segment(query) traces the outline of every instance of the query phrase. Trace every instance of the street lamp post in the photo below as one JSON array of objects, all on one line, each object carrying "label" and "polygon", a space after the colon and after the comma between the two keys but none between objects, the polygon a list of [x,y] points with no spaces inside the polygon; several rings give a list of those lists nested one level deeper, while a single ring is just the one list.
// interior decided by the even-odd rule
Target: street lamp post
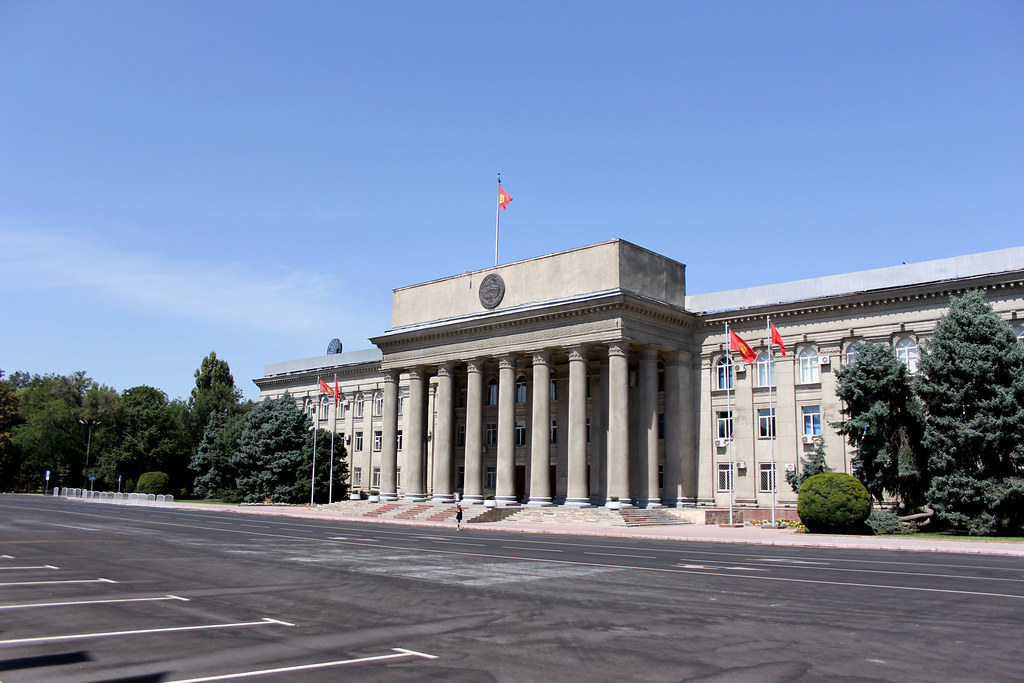
[{"label": "street lamp post", "polygon": [[88,473],[89,465],[89,459],[91,447],[91,431],[94,426],[101,424],[101,421],[95,420],[86,421],[79,418],[78,422],[84,425],[88,425],[87,448],[85,471],[83,474],[83,489],[87,488]]}]

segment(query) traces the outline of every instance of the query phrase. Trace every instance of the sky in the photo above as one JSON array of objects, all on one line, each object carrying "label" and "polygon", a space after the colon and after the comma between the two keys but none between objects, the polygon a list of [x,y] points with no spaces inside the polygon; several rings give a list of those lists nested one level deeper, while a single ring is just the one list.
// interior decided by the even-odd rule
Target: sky
[{"label": "sky", "polygon": [[248,399],[267,364],[322,355],[333,337],[350,350],[370,348],[369,338],[390,329],[392,289],[494,265],[497,174],[513,200],[502,214],[498,261],[505,263],[621,237],[687,265],[687,291],[696,295],[1024,245],[1024,3],[1015,1],[604,2],[202,0],[122,1],[1,0],[0,5],[0,370],[43,374],[81,372],[119,391],[145,384],[186,399],[202,359],[212,351],[227,362]]}]

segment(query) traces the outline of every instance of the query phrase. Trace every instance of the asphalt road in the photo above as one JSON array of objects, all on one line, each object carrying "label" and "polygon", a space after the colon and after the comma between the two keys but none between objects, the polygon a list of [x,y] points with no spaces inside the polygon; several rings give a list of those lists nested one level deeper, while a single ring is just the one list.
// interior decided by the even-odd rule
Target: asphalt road
[{"label": "asphalt road", "polygon": [[775,681],[818,680],[984,681],[1024,679],[1020,656],[1024,635],[1024,559],[1017,557],[757,546],[506,533],[475,526],[463,531],[102,504],[43,497],[4,495],[0,497],[0,681],[328,681],[354,679],[398,681]]}]

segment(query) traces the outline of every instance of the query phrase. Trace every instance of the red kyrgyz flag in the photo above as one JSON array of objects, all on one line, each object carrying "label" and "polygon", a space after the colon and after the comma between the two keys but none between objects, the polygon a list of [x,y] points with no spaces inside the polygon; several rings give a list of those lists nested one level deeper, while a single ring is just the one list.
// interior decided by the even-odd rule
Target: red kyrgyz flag
[{"label": "red kyrgyz flag", "polygon": [[511,197],[500,185],[499,187],[498,204],[501,209],[504,210],[506,209],[508,203],[512,201]]},{"label": "red kyrgyz flag", "polygon": [[338,384],[338,380],[336,378],[335,382],[334,395],[335,408],[337,409],[339,402],[340,397],[340,393]]},{"label": "red kyrgyz flag", "polygon": [[319,380],[319,393],[329,394],[333,396],[334,392],[323,380]]},{"label": "red kyrgyz flag", "polygon": [[733,331],[730,329],[730,349],[733,350],[739,351],[744,361],[751,365],[756,361],[757,355],[750,346]]},{"label": "red kyrgyz flag", "polygon": [[776,344],[780,346],[783,357],[787,356],[786,355],[786,349],[780,334],[774,324],[770,322],[771,343]]}]

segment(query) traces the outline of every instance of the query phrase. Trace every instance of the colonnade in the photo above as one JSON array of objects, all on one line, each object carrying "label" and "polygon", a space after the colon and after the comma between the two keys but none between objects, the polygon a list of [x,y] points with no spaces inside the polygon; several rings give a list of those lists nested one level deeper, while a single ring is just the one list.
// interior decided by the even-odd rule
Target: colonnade
[{"label": "colonnade", "polygon": [[[685,432],[692,431],[685,414],[690,373],[681,371],[681,363],[688,363],[689,354],[641,346],[636,355],[638,365],[635,405],[630,404],[630,342],[624,341],[605,344],[547,348],[531,352],[387,369],[384,374],[380,493],[382,500],[397,500],[399,376],[405,374],[409,394],[403,408],[402,486],[405,501],[424,501],[449,502],[455,500],[455,450],[456,376],[465,377],[464,501],[470,505],[484,502],[484,454],[485,364],[497,362],[497,423],[494,497],[499,505],[518,505],[516,486],[516,377],[529,371],[532,377],[530,438],[522,445],[530,447],[525,503],[532,506],[548,506],[556,499],[550,480],[551,441],[550,437],[552,356],[568,357],[568,420],[565,506],[588,506],[598,495],[606,501],[617,498],[624,507],[635,501],[652,508],[662,504],[659,483],[658,362],[665,363],[665,491],[671,505],[692,498],[692,491],[684,491],[683,450]],[[591,449],[591,464],[605,469],[593,478],[599,491],[593,491],[588,473],[588,363],[592,359],[600,361],[600,394],[589,410],[595,447]],[[427,389],[430,375],[436,378],[432,440],[433,465],[428,489],[426,461]],[[631,467],[639,467],[645,475],[635,491],[631,487]],[[633,419],[635,443],[631,443],[631,410],[639,411]]]}]

